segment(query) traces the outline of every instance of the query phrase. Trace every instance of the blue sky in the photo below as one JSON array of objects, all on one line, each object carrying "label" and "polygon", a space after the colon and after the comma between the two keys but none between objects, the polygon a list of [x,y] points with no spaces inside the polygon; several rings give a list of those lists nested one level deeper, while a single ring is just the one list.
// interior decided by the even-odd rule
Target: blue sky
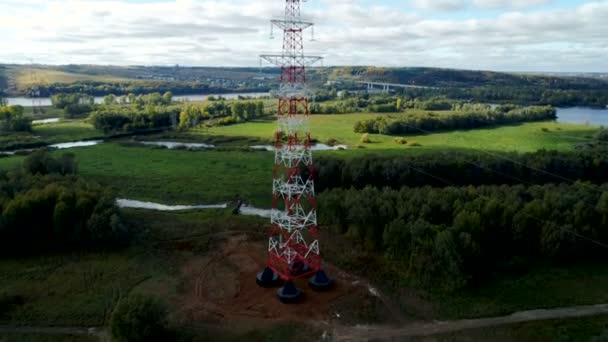
[{"label": "blue sky", "polygon": [[[565,71],[608,72],[608,0],[309,0],[304,6],[303,15],[315,21],[316,42],[307,42],[307,51],[325,56],[325,65],[426,66],[507,71]],[[4,42],[0,55],[0,63],[28,63],[30,59],[38,63],[64,64],[70,63],[172,65],[239,66],[259,65],[258,54],[280,49],[280,39],[268,40],[270,18],[281,14],[283,0],[0,0],[0,29]]]}]

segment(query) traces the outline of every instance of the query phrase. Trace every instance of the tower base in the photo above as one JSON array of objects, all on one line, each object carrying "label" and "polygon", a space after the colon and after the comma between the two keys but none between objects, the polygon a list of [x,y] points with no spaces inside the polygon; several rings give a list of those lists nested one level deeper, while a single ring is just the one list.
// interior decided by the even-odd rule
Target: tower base
[{"label": "tower base", "polygon": [[323,270],[319,270],[313,277],[309,279],[309,285],[313,290],[318,291],[325,291],[330,289],[333,285],[333,281],[327,275]]},{"label": "tower base", "polygon": [[274,287],[278,286],[280,283],[280,279],[278,274],[268,267],[266,267],[263,271],[257,274],[256,278],[256,282],[259,286],[267,288]]},{"label": "tower base", "polygon": [[297,303],[301,300],[303,295],[302,290],[296,287],[292,281],[287,281],[284,286],[277,290],[277,296],[279,300],[283,303],[288,304]]}]

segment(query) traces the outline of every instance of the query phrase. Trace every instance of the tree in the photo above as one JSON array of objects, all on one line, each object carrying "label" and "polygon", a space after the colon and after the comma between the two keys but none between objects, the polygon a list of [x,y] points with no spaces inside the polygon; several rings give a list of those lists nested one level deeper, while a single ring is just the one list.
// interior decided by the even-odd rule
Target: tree
[{"label": "tree", "polygon": [[3,107],[0,107],[0,132],[31,132],[32,128],[31,121],[30,119],[24,116],[24,108],[21,106],[7,106]]},{"label": "tree", "polygon": [[256,112],[255,116],[259,118],[264,116],[264,104],[262,101],[258,101],[256,104]]},{"label": "tree", "polygon": [[172,102],[173,95],[172,92],[168,91],[163,94],[162,99],[163,104],[168,105],[170,105]]},{"label": "tree", "polygon": [[0,98],[0,107],[4,107],[8,105],[8,101],[5,98],[1,97]]},{"label": "tree", "polygon": [[108,106],[112,105],[116,103],[116,99],[115,95],[111,94],[104,96],[104,103],[107,107]]},{"label": "tree", "polygon": [[112,315],[110,323],[112,338],[118,342],[138,342],[163,341],[167,340],[168,330],[168,314],[165,305],[157,299],[137,294],[135,294],[120,300]]}]

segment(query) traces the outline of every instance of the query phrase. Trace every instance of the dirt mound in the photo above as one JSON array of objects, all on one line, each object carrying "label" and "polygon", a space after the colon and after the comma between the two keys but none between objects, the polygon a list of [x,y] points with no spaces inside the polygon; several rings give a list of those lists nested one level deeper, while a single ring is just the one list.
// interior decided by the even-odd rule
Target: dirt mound
[{"label": "dirt mound", "polygon": [[188,261],[181,269],[181,277],[186,290],[180,300],[180,310],[184,319],[191,322],[211,319],[222,320],[248,319],[252,318],[273,321],[325,321],[337,316],[331,306],[342,298],[353,296],[360,298],[370,296],[367,286],[353,277],[330,265],[325,265],[325,269],[335,282],[335,286],[331,291],[318,293],[309,288],[306,280],[296,281],[297,285],[304,290],[304,298],[301,304],[289,305],[281,304],[276,297],[276,289],[265,289],[258,286],[255,280],[256,273],[262,270],[266,264],[266,250],[263,243],[248,241],[244,235],[228,239],[217,251],[206,257],[194,258]]}]

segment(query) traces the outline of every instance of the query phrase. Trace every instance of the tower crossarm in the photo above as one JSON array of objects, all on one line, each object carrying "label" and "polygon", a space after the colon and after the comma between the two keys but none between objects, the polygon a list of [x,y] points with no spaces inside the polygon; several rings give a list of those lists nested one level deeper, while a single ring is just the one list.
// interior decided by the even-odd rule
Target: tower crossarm
[{"label": "tower crossarm", "polygon": [[260,58],[264,59],[270,63],[280,67],[291,67],[295,66],[302,67],[306,67],[310,66],[323,59],[321,56],[309,56],[297,54],[288,54],[284,53],[282,54],[268,54],[260,55]]},{"label": "tower crossarm", "polygon": [[276,26],[283,30],[301,31],[311,27],[314,25],[312,22],[309,22],[297,20],[289,20],[273,19],[275,20],[271,20],[271,23]]}]

